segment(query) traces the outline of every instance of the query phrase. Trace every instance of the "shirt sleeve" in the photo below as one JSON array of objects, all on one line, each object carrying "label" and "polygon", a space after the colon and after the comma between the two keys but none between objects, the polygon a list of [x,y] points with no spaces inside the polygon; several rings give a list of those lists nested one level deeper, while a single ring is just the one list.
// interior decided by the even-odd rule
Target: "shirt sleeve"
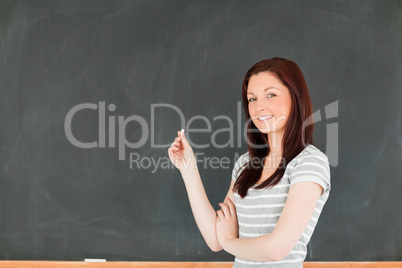
[{"label": "shirt sleeve", "polygon": [[235,181],[236,181],[241,172],[238,173],[239,169],[244,169],[243,165],[248,162],[248,153],[244,153],[246,154],[241,155],[237,161],[236,162],[232,171],[232,180]]},{"label": "shirt sleeve", "polygon": [[323,191],[322,195],[328,193],[330,189],[330,171],[328,159],[325,154],[318,150],[308,150],[305,154],[301,155],[300,159],[295,165],[289,177],[290,185],[300,182],[313,182],[317,183],[323,187]]}]

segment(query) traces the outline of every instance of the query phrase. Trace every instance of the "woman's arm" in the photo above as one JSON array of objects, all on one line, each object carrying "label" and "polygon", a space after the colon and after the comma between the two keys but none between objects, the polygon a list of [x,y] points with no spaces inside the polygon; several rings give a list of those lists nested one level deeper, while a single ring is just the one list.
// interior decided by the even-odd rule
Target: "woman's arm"
[{"label": "woman's arm", "polygon": [[272,233],[258,237],[252,238],[237,238],[230,234],[232,228],[230,224],[234,222],[230,218],[230,214],[234,207],[233,203],[222,207],[222,213],[218,212],[219,218],[217,225],[218,239],[224,250],[240,258],[252,261],[279,261],[289,254],[307,227],[323,189],[319,184],[312,182],[299,182],[290,187],[286,203],[275,228]]},{"label": "woman's arm", "polygon": [[[205,241],[212,251],[220,251],[222,248],[217,238],[216,227],[216,222],[217,218],[216,213],[207,196],[197,167],[194,154],[183,132],[176,139],[169,150],[169,156],[171,160],[180,171],[184,181],[193,214],[198,227]],[[233,181],[227,195],[233,201]]]},{"label": "woman's arm", "polygon": [[[217,216],[215,211],[209,201],[202,183],[198,169],[190,169],[183,173],[182,173],[189,199],[192,211],[197,225],[207,244],[211,249],[211,250],[216,252],[222,250],[222,248],[217,238],[216,227]],[[233,180],[227,195],[227,198],[233,200]]]}]

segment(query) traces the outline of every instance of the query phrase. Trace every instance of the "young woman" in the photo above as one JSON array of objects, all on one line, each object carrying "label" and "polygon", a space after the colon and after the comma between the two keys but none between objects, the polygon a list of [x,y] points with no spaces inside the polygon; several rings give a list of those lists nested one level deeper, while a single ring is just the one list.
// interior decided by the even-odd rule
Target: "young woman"
[{"label": "young woman", "polygon": [[194,153],[184,134],[179,132],[168,151],[170,160],[181,172],[188,194],[192,210],[197,224],[208,246],[215,252],[223,249],[236,257],[234,267],[302,267],[307,253],[307,245],[312,235],[322,209],[329,196],[330,186],[330,171],[327,156],[313,145],[312,104],[306,83],[300,68],[292,61],[281,58],[274,58],[258,62],[246,73],[242,87],[242,96],[246,119],[248,151],[241,156],[234,165],[231,184],[224,202],[218,205],[222,208],[216,213],[206,195],[197,167]]}]

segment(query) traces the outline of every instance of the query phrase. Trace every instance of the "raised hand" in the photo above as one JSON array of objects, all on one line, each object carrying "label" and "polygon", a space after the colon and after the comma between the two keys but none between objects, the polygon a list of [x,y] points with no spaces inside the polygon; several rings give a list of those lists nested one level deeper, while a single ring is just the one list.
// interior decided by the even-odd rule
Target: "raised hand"
[{"label": "raised hand", "polygon": [[169,158],[175,167],[179,169],[182,174],[188,170],[193,168],[197,168],[195,156],[191,146],[185,136],[183,131],[180,135],[180,131],[178,131],[178,135],[173,142],[168,150]]}]

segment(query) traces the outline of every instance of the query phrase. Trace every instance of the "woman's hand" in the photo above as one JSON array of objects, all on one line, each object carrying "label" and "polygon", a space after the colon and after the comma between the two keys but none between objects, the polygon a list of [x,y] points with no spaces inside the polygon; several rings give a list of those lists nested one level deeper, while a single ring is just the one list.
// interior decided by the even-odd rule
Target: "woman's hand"
[{"label": "woman's hand", "polygon": [[180,131],[178,131],[178,137],[176,137],[174,142],[172,143],[170,148],[168,150],[169,158],[176,168],[178,168],[182,174],[190,168],[197,168],[196,163],[196,161],[194,153],[188,141],[185,136],[184,132],[180,134]]},{"label": "woman's hand", "polygon": [[216,224],[217,236],[219,242],[222,247],[225,248],[224,245],[226,241],[238,238],[239,234],[238,235],[239,230],[237,216],[235,207],[234,203],[229,199],[231,198],[226,198],[224,202],[219,204],[222,209],[217,211],[217,220]]}]

